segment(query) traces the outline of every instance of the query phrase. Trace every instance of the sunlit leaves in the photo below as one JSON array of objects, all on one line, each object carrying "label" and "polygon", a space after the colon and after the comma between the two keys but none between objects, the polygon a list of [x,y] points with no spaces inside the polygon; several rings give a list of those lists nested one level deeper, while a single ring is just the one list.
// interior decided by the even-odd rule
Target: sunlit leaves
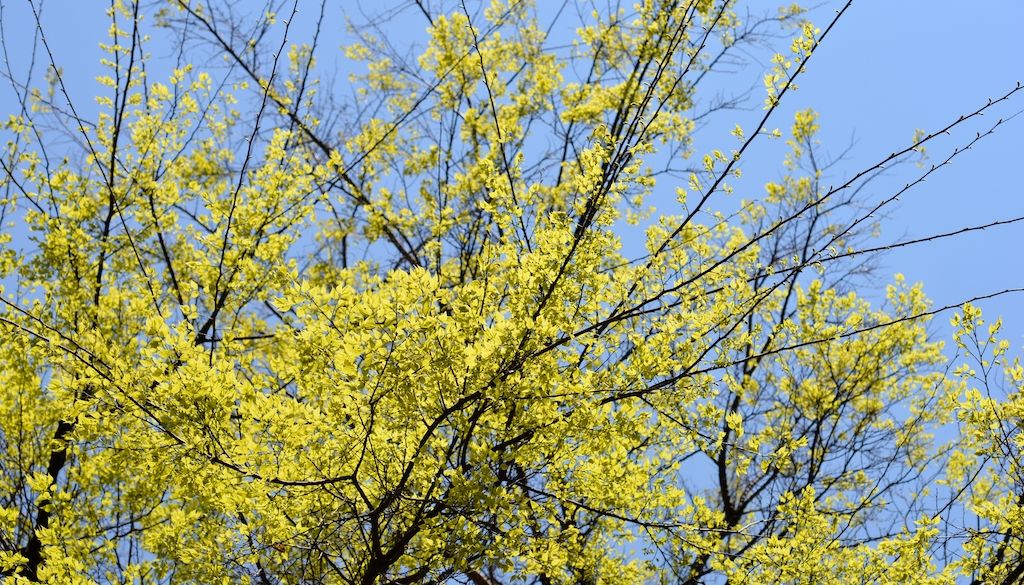
[{"label": "sunlit leaves", "polygon": [[[316,43],[280,41],[278,62],[264,68],[268,44],[215,6],[179,1],[158,16],[190,49],[197,38],[214,46],[229,68],[180,63],[161,79],[151,74],[136,5],[115,2],[95,121],[77,120],[58,107],[62,70],[51,66],[34,115],[8,117],[3,201],[25,234],[0,238],[0,272],[5,278],[0,381],[0,572],[49,582],[423,582],[492,577],[517,582],[636,583],[727,578],[732,582],[949,582],[959,573],[1005,580],[1020,564],[996,536],[1024,533],[1019,499],[1021,366],[970,305],[952,322],[968,363],[945,374],[940,345],[927,336],[928,299],[898,275],[876,303],[852,290],[861,218],[856,200],[821,188],[823,172],[813,160],[820,123],[813,109],[794,114],[781,176],[731,209],[717,207],[751,141],[783,134],[731,125],[733,146],[701,153],[683,174],[656,170],[660,157],[689,158],[701,80],[715,68],[716,54],[751,41],[734,3],[645,1],[627,10],[583,16],[572,43],[557,48],[531,3],[497,1],[436,14],[423,2],[425,44],[412,61],[371,30],[355,30],[342,55],[357,64],[350,97],[337,98],[318,82]],[[795,31],[764,78],[772,111],[822,36],[790,6],[770,21]],[[68,123],[81,149],[72,156],[55,156],[43,121]],[[960,426],[947,463],[937,466],[933,435],[952,422]],[[947,510],[971,513],[985,528],[944,535]],[[271,36],[294,17],[284,13],[255,15],[255,29]],[[961,539],[962,556],[937,558],[937,541]],[[947,506],[920,505],[928,489],[956,494]],[[653,214],[648,198],[666,189],[675,201]]]}]

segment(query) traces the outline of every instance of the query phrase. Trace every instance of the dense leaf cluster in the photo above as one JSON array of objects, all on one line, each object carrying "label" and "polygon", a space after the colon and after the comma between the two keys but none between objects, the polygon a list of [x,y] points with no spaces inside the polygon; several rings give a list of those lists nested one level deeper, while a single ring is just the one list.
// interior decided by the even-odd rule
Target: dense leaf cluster
[{"label": "dense leaf cluster", "polygon": [[[568,17],[519,0],[438,9],[418,0],[405,9],[428,30],[424,49],[411,59],[370,23],[354,28],[344,55],[361,66],[344,97],[316,74],[325,5],[307,34],[298,32],[298,2],[250,17],[228,2],[114,0],[97,116],[84,116],[52,61],[49,91],[11,84],[23,107],[3,120],[0,267],[0,567],[6,583],[680,583],[1014,582],[1024,574],[1023,369],[969,304],[954,318],[967,366],[951,365],[925,327],[934,311],[920,288],[896,278],[874,305],[852,291],[866,259],[879,250],[866,239],[876,207],[862,202],[860,187],[884,166],[912,158],[934,137],[1017,95],[1017,89],[831,186],[815,152],[819,120],[812,110],[798,112],[785,135],[768,123],[844,8],[819,31],[795,5],[759,18],[731,0],[643,1],[632,7],[581,15],[569,45],[560,45]],[[784,40],[764,77],[764,114],[757,126],[734,129],[732,148],[692,156],[696,122],[736,104],[710,101],[714,71],[754,46]],[[783,178],[739,203],[728,194],[751,144],[779,137],[788,143]],[[164,79],[152,74],[149,33],[174,36],[180,65]],[[676,199],[652,215],[646,197],[667,189]],[[39,60],[53,59],[41,29]],[[623,240],[647,252],[628,257]]]}]

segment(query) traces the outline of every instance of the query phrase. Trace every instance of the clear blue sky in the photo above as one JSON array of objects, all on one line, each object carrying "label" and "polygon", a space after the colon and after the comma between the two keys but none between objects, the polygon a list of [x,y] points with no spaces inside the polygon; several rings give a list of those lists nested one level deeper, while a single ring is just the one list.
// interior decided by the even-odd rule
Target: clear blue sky
[{"label": "clear blue sky", "polygon": [[[854,133],[858,141],[850,154],[850,169],[862,167],[904,143],[916,128],[937,128],[1011,89],[1017,81],[1024,83],[1024,1],[996,0],[969,3],[931,0],[861,0],[855,4],[815,57],[810,70],[790,105],[812,105],[822,113],[823,140],[840,149]],[[912,238],[1007,218],[1024,216],[1024,189],[1020,178],[1024,165],[1024,115],[1010,121],[925,183],[907,193],[883,227],[883,239],[898,239],[903,233]],[[939,307],[977,295],[1024,285],[1024,224],[1016,224],[896,251],[885,258],[884,269],[903,272],[910,281],[924,281],[927,292]],[[1018,351],[1024,347],[1024,294],[1013,294],[980,304],[988,315],[1002,314],[1007,335]],[[995,122],[999,116],[1007,117],[1024,108],[1024,100],[1017,99],[966,132],[957,134],[930,151],[933,163],[944,152]],[[901,185],[915,168],[897,169],[888,185]]]},{"label": "clear blue sky", "polygon": [[[770,125],[787,129],[789,112],[811,106],[821,113],[823,149],[837,154],[855,138],[854,146],[836,172],[837,178],[869,165],[905,144],[916,128],[930,129],[941,126],[1024,80],[1024,3],[1019,0],[991,0],[973,3],[931,0],[858,0],[816,54],[798,92],[789,96],[786,111]],[[881,242],[915,237],[1024,215],[1024,197],[1019,180],[1024,162],[1024,118],[1015,119],[925,183],[906,194],[884,223]],[[938,306],[1024,284],[1024,223],[896,251],[884,258],[880,275],[885,279],[899,271],[912,281],[925,281],[926,290]],[[78,103],[88,110],[97,87],[93,80],[100,54],[95,44],[103,40],[108,22],[102,12],[107,3],[91,0],[47,0],[44,5],[44,25],[57,60]],[[33,23],[27,0],[0,0],[11,60],[15,67],[24,68]],[[981,303],[988,316],[1003,315],[1007,335],[1018,350],[1024,348],[1024,293]],[[778,156],[752,152],[744,168],[751,189],[782,174]],[[914,176],[915,168],[910,165],[896,169],[873,196],[884,196]],[[983,128],[977,124],[930,150],[933,161]],[[699,138],[698,144],[721,147],[733,144],[721,128],[710,126]],[[413,26],[422,31],[423,21],[408,10],[393,30],[404,35],[403,27]],[[5,115],[14,111],[13,95],[5,84],[0,90],[0,113]],[[817,22],[825,22],[840,4],[828,1],[812,13]],[[996,115],[1008,116],[1024,107],[1024,99],[1017,99]],[[937,320],[936,332],[948,336],[948,314]],[[261,9],[263,1],[245,0],[235,7]],[[340,6],[353,8],[357,2],[345,0]],[[319,3],[309,2],[308,12],[314,12]],[[319,62],[329,64],[332,60],[326,53]],[[338,7],[332,21],[340,26]],[[760,111],[747,112],[748,121]]]},{"label": "clear blue sky", "polygon": [[[1018,0],[996,0],[974,3],[928,0],[855,0],[812,58],[797,92],[787,95],[781,112],[768,126],[788,130],[794,111],[812,106],[820,115],[822,150],[836,155],[853,146],[832,173],[836,183],[906,145],[916,129],[935,130],[1012,89],[1024,74],[1024,3]],[[1022,115],[1005,123],[992,135],[902,196],[884,219],[878,244],[921,237],[1024,215],[1024,190],[1020,179],[1024,164],[1024,119]],[[883,282],[899,271],[911,282],[921,281],[936,307],[957,304],[966,299],[1024,285],[1024,222],[896,250],[882,257],[878,277]],[[745,158],[743,186],[736,189],[739,198],[783,174],[780,148],[763,143]],[[1015,293],[978,303],[988,317],[1003,316],[1004,336],[1024,354],[1024,293]],[[929,164],[940,160],[1002,117],[1009,117],[1024,108],[1021,97],[929,148]],[[871,202],[885,198],[924,171],[910,164],[893,169],[863,193]],[[710,147],[734,144],[720,138],[733,124],[729,119],[718,128],[710,128],[697,141]],[[822,29],[844,2],[832,1],[821,4],[810,14]],[[948,340],[950,312],[935,319],[933,333]],[[763,113],[758,109],[737,115],[745,128]]]}]

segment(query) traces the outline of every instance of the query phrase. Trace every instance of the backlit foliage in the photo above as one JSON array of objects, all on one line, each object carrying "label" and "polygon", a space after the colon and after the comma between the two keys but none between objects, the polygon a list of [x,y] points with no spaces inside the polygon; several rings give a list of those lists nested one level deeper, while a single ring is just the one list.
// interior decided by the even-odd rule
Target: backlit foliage
[{"label": "backlit foliage", "polygon": [[[938,134],[924,133],[849,181],[829,187],[814,155],[820,120],[810,109],[783,123],[778,108],[831,25],[814,26],[801,8],[788,5],[762,16],[728,0],[646,1],[609,10],[567,5],[578,25],[548,27],[542,8],[521,0],[406,6],[427,37],[411,59],[378,26],[353,24],[343,54],[355,71],[340,90],[324,76],[323,7],[314,31],[295,32],[295,7],[271,2],[263,15],[238,15],[230,3],[171,0],[150,5],[115,0],[95,108],[72,100],[55,61],[41,90],[13,88],[25,107],[4,117],[0,270],[0,567],[6,583],[700,583],[951,583],[962,577],[1010,584],[1024,572],[1024,481],[1021,468],[1022,368],[970,305],[954,320],[966,364],[953,371],[925,328],[932,309],[921,288],[896,277],[873,303],[854,292],[873,208],[860,204],[857,186],[885,165],[907,159]],[[694,152],[697,119],[736,105],[709,101],[716,67],[769,40],[780,45],[764,76],[764,117],[758,126],[733,130],[732,149]],[[750,143],[785,137],[784,174],[761,193],[728,195]],[[161,77],[148,35],[174,39],[180,62]],[[670,202],[651,212],[651,196],[668,192]]]}]

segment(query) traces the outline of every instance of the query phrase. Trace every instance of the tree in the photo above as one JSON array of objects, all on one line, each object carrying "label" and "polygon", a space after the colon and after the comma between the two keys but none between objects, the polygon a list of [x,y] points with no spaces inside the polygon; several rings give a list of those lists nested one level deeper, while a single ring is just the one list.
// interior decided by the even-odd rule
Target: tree
[{"label": "tree", "polygon": [[[832,187],[816,151],[817,114],[798,111],[788,132],[784,179],[732,210],[726,196],[752,143],[775,139],[770,120],[849,3],[819,30],[795,5],[760,17],[731,1],[652,1],[583,16],[572,48],[553,48],[542,8],[517,0],[437,8],[418,0],[407,9],[428,31],[427,48],[411,60],[372,19],[353,28],[347,58],[366,65],[346,99],[316,76],[326,2],[302,44],[293,44],[299,2],[273,3],[253,18],[227,3],[113,1],[99,113],[89,118],[71,96],[41,26],[37,32],[48,88],[6,74],[22,107],[5,121],[2,220],[15,227],[3,233],[0,372],[0,567],[7,582],[499,583],[712,582],[1014,582],[1024,574],[1024,480],[1021,475],[1022,369],[970,304],[954,320],[968,364],[954,370],[925,327],[933,309],[920,288],[896,278],[877,307],[855,293],[865,261],[889,246],[869,242],[870,219],[904,191],[865,208],[859,189],[886,166],[918,158],[927,144],[1021,94],[1020,87],[915,139]],[[731,100],[701,101],[712,72],[749,48],[785,40],[764,78],[764,113],[756,127],[734,129],[734,144],[687,170],[696,120],[737,107]],[[157,78],[149,32],[176,48],[174,71]],[[651,214],[644,199],[656,189],[676,189],[675,211]],[[959,148],[920,171],[904,190],[931,176],[963,151]],[[626,237],[646,243],[641,258],[621,253]],[[932,439],[956,422],[951,446]]]}]

